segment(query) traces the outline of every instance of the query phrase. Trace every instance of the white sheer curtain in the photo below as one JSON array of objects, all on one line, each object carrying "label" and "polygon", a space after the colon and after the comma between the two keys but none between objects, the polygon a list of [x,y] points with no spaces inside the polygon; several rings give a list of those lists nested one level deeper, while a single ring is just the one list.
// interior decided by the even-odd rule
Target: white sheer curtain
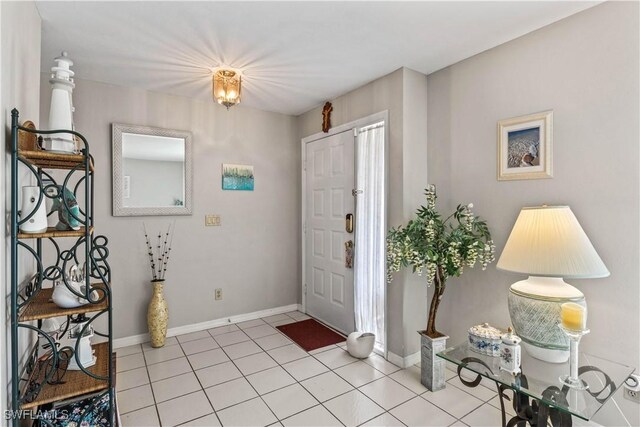
[{"label": "white sheer curtain", "polygon": [[356,198],[354,279],[355,285],[355,325],[357,331],[374,333],[376,337],[376,350],[384,352],[385,346],[385,277],[385,243],[386,239],[385,220],[386,205],[385,196],[385,134],[384,121],[376,124],[359,129],[356,144],[356,183],[359,193]]}]

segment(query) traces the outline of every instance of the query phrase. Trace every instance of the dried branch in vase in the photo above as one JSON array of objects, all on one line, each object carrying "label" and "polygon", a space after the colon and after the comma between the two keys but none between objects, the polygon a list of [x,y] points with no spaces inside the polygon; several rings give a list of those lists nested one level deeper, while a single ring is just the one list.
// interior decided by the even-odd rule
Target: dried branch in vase
[{"label": "dried branch in vase", "polygon": [[173,224],[169,224],[167,227],[166,233],[159,232],[156,241],[156,245],[152,246],[151,240],[148,235],[145,222],[143,224],[144,234],[149,258],[152,275],[152,281],[160,281],[164,280],[170,255],[175,227],[175,221]]}]

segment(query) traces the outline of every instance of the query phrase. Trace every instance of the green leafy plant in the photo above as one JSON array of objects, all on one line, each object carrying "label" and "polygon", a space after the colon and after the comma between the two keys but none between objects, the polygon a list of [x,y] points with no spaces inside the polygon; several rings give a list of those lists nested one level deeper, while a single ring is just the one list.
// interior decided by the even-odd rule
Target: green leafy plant
[{"label": "green leafy plant", "polygon": [[438,308],[443,296],[448,278],[461,275],[465,267],[474,267],[478,262],[484,271],[488,264],[495,260],[495,248],[486,222],[472,213],[473,204],[458,205],[455,211],[443,220],[436,208],[436,187],[430,184],[425,191],[427,206],[420,206],[416,212],[416,218],[409,221],[406,225],[390,229],[387,238],[387,281],[392,282],[393,273],[410,266],[417,275],[426,275],[428,285],[434,285],[434,291],[430,306],[427,326],[425,332],[427,336],[434,338],[443,336],[436,328],[435,322]]}]

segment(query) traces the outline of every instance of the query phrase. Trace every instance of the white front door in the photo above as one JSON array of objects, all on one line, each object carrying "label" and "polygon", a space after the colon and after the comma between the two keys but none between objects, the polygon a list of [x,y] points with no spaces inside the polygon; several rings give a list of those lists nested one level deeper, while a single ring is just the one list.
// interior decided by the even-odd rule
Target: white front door
[{"label": "white front door", "polygon": [[[342,332],[349,333],[354,331],[354,282],[353,267],[348,265],[348,252],[353,253],[354,233],[346,232],[346,214],[354,214],[354,197],[352,193],[354,186],[354,137],[353,130],[344,132],[311,142],[306,144],[305,172],[306,176],[305,195],[305,283],[306,309],[307,313]],[[351,243],[351,250],[347,247]]]}]

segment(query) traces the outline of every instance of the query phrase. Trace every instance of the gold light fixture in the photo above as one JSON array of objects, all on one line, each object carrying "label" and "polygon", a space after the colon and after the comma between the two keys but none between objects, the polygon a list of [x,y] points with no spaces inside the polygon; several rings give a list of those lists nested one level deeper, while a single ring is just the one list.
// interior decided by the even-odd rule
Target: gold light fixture
[{"label": "gold light fixture", "polygon": [[218,69],[213,76],[213,97],[219,104],[224,105],[227,109],[239,103],[241,99],[241,75],[235,71],[227,69]]}]

